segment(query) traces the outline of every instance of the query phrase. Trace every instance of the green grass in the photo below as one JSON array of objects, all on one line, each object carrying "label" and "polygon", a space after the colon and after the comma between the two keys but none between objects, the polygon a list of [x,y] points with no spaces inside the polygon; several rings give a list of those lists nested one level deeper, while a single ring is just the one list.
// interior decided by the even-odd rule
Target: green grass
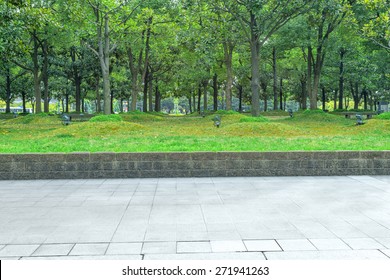
[{"label": "green grass", "polygon": [[222,121],[220,128],[216,128],[213,124],[214,113],[204,117],[195,115],[178,117],[159,114],[149,114],[137,112],[110,116],[101,116],[105,121],[91,122],[74,122],[67,126],[63,126],[59,117],[43,115],[36,116],[30,115],[14,119],[0,120],[0,153],[75,152],[143,152],[160,151],[164,152],[175,151],[282,151],[315,150],[390,150],[390,121],[377,119],[365,120],[365,125],[357,126],[355,120],[318,111],[296,112],[293,117],[281,116],[253,117],[241,114],[217,112],[221,117]]}]

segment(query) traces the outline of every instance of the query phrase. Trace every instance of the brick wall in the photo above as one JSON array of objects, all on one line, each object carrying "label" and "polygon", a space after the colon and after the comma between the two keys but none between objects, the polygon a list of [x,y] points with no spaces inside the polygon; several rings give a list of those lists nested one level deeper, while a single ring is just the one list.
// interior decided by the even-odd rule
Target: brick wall
[{"label": "brick wall", "polygon": [[62,153],[42,154],[0,154],[0,180],[19,179],[60,179],[93,178],[133,178],[166,177],[249,176],[317,176],[342,175],[390,175],[390,151],[341,151],[339,152],[218,152],[170,153],[72,153],[66,154]]}]

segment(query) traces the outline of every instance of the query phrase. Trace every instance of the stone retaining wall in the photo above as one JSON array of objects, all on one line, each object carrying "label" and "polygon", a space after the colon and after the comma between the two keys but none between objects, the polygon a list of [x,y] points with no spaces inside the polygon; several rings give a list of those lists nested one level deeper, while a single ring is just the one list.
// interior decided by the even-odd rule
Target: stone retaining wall
[{"label": "stone retaining wall", "polygon": [[0,180],[21,179],[69,179],[92,178],[143,178],[174,177],[204,177],[213,176],[218,177],[241,176],[319,176],[342,175],[390,175],[390,151],[342,151],[338,152],[228,152],[154,153],[72,153],[66,154],[62,153],[40,154],[0,154]]}]

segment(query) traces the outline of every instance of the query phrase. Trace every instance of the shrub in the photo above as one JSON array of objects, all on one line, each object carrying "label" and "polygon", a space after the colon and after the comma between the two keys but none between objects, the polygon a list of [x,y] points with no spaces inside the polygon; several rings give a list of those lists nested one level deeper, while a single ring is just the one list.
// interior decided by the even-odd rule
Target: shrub
[{"label": "shrub", "polygon": [[94,117],[89,120],[91,122],[120,122],[122,121],[122,117],[118,115],[99,115]]}]

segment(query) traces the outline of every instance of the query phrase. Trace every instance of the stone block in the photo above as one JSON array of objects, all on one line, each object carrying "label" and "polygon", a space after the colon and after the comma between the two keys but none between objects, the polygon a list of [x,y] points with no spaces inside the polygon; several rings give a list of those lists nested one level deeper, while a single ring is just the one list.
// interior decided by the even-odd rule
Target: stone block
[{"label": "stone block", "polygon": [[89,162],[90,160],[90,153],[70,153],[68,154],[64,154],[64,161],[69,162]]},{"label": "stone block", "polygon": [[229,152],[217,152],[215,156],[215,159],[218,160],[239,160],[243,158],[249,158],[249,157],[248,153],[244,152],[243,153]]},{"label": "stone block", "polygon": [[146,162],[140,161],[142,162],[136,162],[135,167],[136,170],[145,171],[149,171],[153,170],[153,162]]},{"label": "stone block", "polygon": [[300,161],[304,160],[308,160],[313,159],[314,155],[313,156],[313,152],[302,152],[296,151],[298,152],[291,152],[285,153],[288,155],[288,159],[291,160]]},{"label": "stone block", "polygon": [[337,158],[341,160],[356,159],[362,158],[361,157],[361,153],[357,151],[336,151],[335,153],[337,154]]},{"label": "stone block", "polygon": [[116,154],[111,152],[103,152],[105,153],[100,152],[98,153],[91,153],[90,156],[90,161],[93,162],[111,162],[115,160],[116,158]]},{"label": "stone block", "polygon": [[118,161],[138,161],[142,160],[143,154],[141,153],[116,153],[115,155],[115,159]]},{"label": "stone block", "polygon": [[144,161],[163,161],[167,159],[167,156],[169,156],[169,153],[144,153],[142,154],[141,155],[141,160]]},{"label": "stone block", "polygon": [[213,152],[194,152],[189,155],[191,155],[191,159],[195,161],[200,160],[198,161],[212,160],[216,160],[217,156],[217,153]]},{"label": "stone block", "polygon": [[225,162],[226,166],[226,169],[231,170],[231,169],[236,170],[240,170],[245,169],[243,170],[251,169],[252,167],[252,161],[250,160],[230,160]]},{"label": "stone block", "polygon": [[210,177],[210,171],[205,169],[201,169],[203,170],[191,170],[191,173],[190,171],[191,176],[188,177]]},{"label": "stone block", "polygon": [[184,161],[191,160],[191,153],[187,153],[181,152],[182,153],[175,152],[173,153],[167,153],[166,156],[166,160],[171,161]]},{"label": "stone block", "polygon": [[309,153],[313,154],[312,155],[312,159],[317,160],[332,160],[337,159],[337,154],[335,152],[321,151],[314,151]]}]

